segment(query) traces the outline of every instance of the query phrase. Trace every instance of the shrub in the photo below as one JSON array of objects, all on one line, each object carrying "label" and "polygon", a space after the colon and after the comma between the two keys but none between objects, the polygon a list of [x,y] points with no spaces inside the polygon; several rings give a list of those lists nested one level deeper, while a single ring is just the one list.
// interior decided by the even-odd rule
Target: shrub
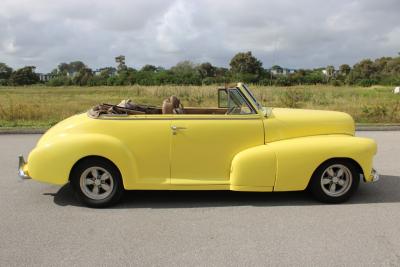
[{"label": "shrub", "polygon": [[357,83],[359,86],[368,87],[373,86],[371,85],[377,84],[377,81],[373,79],[362,79],[357,82]]},{"label": "shrub", "polygon": [[49,80],[46,84],[46,85],[51,86],[57,87],[60,86],[67,86],[72,84],[72,83],[71,79],[65,76],[58,76]]},{"label": "shrub", "polygon": [[292,108],[296,108],[300,106],[300,104],[299,102],[303,99],[303,95],[301,91],[294,89],[286,89],[280,96],[280,100],[283,106],[286,107]]},{"label": "shrub", "polygon": [[381,121],[387,116],[388,112],[388,107],[384,105],[378,104],[377,105],[371,106],[364,106],[362,110],[363,113],[372,119],[374,119],[380,121]]},{"label": "shrub", "polygon": [[332,80],[331,79],[330,84],[337,87],[337,86],[341,86],[344,84],[339,80]]}]

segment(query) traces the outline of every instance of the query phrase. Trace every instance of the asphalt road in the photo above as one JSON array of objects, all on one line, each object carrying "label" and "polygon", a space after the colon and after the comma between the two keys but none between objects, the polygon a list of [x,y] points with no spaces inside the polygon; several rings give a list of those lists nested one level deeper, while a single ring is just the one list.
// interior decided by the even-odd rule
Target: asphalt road
[{"label": "asphalt road", "polygon": [[374,184],[362,184],[357,194],[349,203],[337,205],[327,205],[316,202],[303,192],[285,193],[196,192],[178,192],[150,191],[128,192],[120,205],[113,208],[99,210],[83,207],[75,200],[68,186],[62,188],[33,181],[19,181],[16,175],[17,155],[21,153],[26,155],[38,139],[40,135],[0,135],[0,266],[49,265],[74,265],[93,266],[97,265],[206,266],[233,266],[299,265],[331,266],[336,265],[367,266],[371,265],[400,266],[400,132],[360,132],[359,135],[373,137],[378,143],[379,151],[375,161],[375,166],[383,176],[379,182]]}]

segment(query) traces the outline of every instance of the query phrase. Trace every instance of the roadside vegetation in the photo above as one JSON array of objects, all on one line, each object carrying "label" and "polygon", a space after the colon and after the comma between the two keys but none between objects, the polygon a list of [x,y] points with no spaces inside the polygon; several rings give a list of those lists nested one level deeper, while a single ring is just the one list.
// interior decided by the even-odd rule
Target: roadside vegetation
[{"label": "roadside vegetation", "polygon": [[400,56],[394,57],[384,57],[373,60],[367,59],[362,60],[351,67],[347,64],[342,64],[336,69],[332,65],[311,69],[291,69],[275,65],[266,69],[260,61],[250,51],[238,53],[230,60],[228,68],[215,66],[208,62],[196,64],[190,61],[182,61],[168,69],[148,64],[138,69],[125,65],[125,56],[115,57],[116,63],[115,67],[110,66],[97,69],[92,69],[81,61],[65,62],[58,64],[50,73],[44,74],[35,73],[36,66],[28,66],[15,70],[4,63],[0,63],[0,85],[7,85],[16,86],[36,84],[44,84],[50,86],[97,86],[158,85],[203,85],[220,84],[241,81],[248,83],[269,86],[284,86],[324,84],[337,86],[352,85],[368,87],[374,85],[400,85]]},{"label": "roadside vegetation", "polygon": [[185,106],[217,106],[216,85],[230,84],[240,81],[253,84],[252,89],[265,106],[336,110],[346,112],[352,115],[358,123],[400,123],[400,95],[392,94],[393,86],[400,86],[400,57],[384,57],[373,60],[365,59],[352,66],[344,64],[337,69],[333,66],[311,69],[290,69],[275,65],[270,68],[264,68],[262,62],[249,51],[238,53],[230,60],[228,68],[215,66],[207,62],[198,64],[188,61],[180,62],[168,69],[158,66],[148,65],[135,69],[126,65],[124,56],[115,57],[116,67],[106,67],[94,70],[80,61],[58,64],[51,73],[45,74],[35,73],[35,66],[28,66],[15,70],[3,63],[0,63],[0,127],[48,127],[73,114],[83,112],[100,103],[109,103],[116,104],[123,99],[131,99],[135,102],[154,105],[161,105],[163,99],[171,95],[179,96]]},{"label": "roadside vegetation", "polygon": [[[91,87],[67,86],[60,87],[38,86],[16,87],[5,86],[0,88],[0,127],[41,127],[46,128],[69,116],[86,111],[96,104],[103,103],[117,104],[123,99],[131,99],[135,102],[160,106],[163,100],[170,95],[175,95],[179,97],[185,106],[217,106],[217,86],[213,85],[207,86],[146,86],[134,85],[132,86],[95,86]],[[358,123],[400,123],[400,95],[393,94],[392,87],[378,86],[367,87],[345,86],[338,87],[329,85],[309,85],[285,87],[252,85],[251,88],[264,106],[273,107],[284,107],[318,109],[343,111],[351,114]]]}]

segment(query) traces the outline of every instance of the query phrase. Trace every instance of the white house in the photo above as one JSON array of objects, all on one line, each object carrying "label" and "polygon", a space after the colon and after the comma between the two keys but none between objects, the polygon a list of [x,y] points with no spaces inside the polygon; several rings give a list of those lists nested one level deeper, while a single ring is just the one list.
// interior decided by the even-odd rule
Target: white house
[{"label": "white house", "polygon": [[38,76],[40,81],[45,82],[49,81],[52,77],[52,75],[50,74],[36,73]]},{"label": "white house", "polygon": [[394,91],[394,94],[400,94],[400,86],[396,87],[395,87],[393,91]]},{"label": "white house", "polygon": [[[341,75],[340,70],[334,70],[332,74],[331,75],[334,77],[336,77],[340,75],[340,73]],[[330,76],[327,69],[323,69],[321,70],[323,75],[326,76]]]},{"label": "white house", "polygon": [[106,68],[102,68],[96,69],[97,70],[93,71],[93,74],[97,76],[101,74],[103,72],[101,71],[106,71],[108,72],[110,76],[112,76],[116,75],[116,69],[111,67],[104,67]]},{"label": "white house", "polygon": [[277,75],[281,75],[285,76],[296,72],[296,70],[295,69],[283,68],[272,68],[270,69],[269,69],[272,74],[276,76]]}]

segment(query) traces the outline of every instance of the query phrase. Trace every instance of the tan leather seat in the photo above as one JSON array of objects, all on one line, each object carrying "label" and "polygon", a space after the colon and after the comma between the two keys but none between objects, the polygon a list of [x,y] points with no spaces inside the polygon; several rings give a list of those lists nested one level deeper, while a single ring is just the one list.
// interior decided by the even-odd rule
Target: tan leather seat
[{"label": "tan leather seat", "polygon": [[179,98],[178,98],[175,96],[171,96],[163,101],[162,108],[162,114],[183,114],[184,112],[184,110],[182,105],[180,102]]}]

